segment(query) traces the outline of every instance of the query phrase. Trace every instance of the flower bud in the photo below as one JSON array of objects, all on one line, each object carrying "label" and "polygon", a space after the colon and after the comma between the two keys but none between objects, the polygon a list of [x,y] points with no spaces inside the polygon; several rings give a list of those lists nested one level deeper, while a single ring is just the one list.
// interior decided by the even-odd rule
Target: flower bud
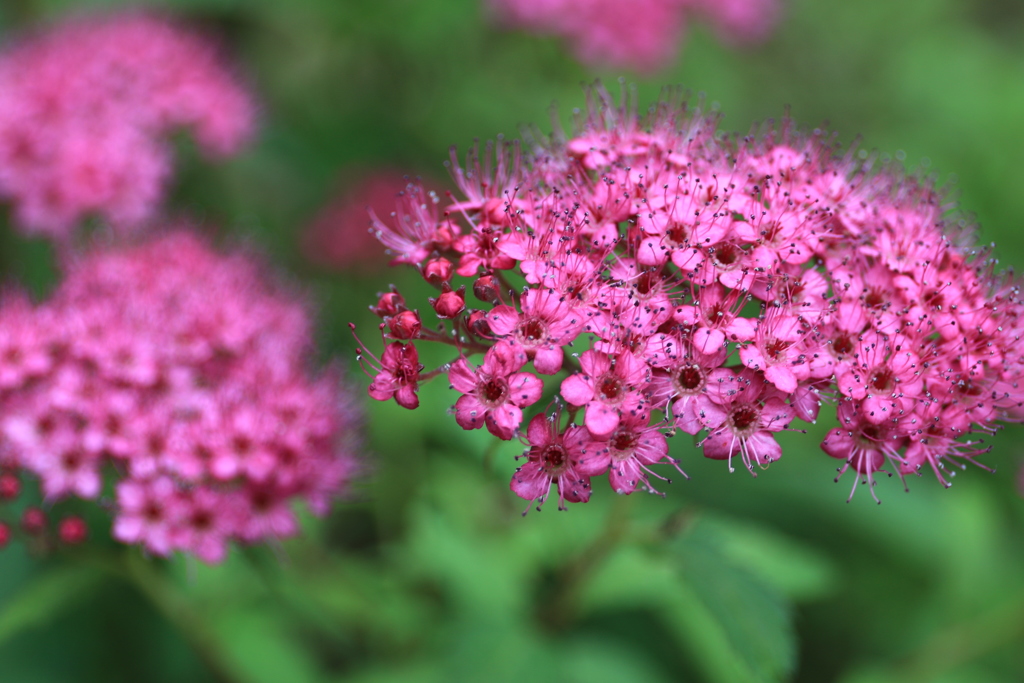
[{"label": "flower bud", "polygon": [[474,282],[473,289],[474,296],[480,301],[491,304],[497,304],[500,300],[499,284],[492,275],[483,275]]},{"label": "flower bud", "polygon": [[8,501],[16,499],[20,493],[20,481],[17,475],[10,472],[6,472],[0,475],[0,501]]},{"label": "flower bud", "polygon": [[9,542],[11,537],[11,530],[8,524],[0,521],[0,549],[5,548]]},{"label": "flower bud", "polygon": [[458,228],[449,221],[442,225],[438,226],[434,238],[435,245],[441,250],[450,249],[457,238],[459,234]]},{"label": "flower bud", "polygon": [[447,259],[442,257],[438,257],[427,262],[423,268],[422,273],[425,280],[436,287],[440,287],[442,283],[446,283],[450,281],[454,273],[454,265]]},{"label": "flower bud", "polygon": [[386,319],[391,337],[397,339],[416,339],[422,327],[420,317],[417,312],[406,310]]},{"label": "flower bud", "polygon": [[472,332],[478,336],[490,339],[493,335],[486,317],[486,312],[479,310],[475,310],[471,312],[466,324]]},{"label": "flower bud", "polygon": [[405,303],[404,298],[395,290],[380,295],[378,302],[371,310],[377,315],[382,318],[396,315],[405,309]]},{"label": "flower bud", "polygon": [[460,287],[457,291],[453,291],[449,285],[445,284],[441,295],[435,299],[430,300],[432,306],[439,317],[449,319],[455,317],[465,309],[465,286]]},{"label": "flower bud", "polygon": [[21,522],[22,529],[29,535],[39,535],[46,529],[47,519],[45,513],[38,507],[32,506],[25,509],[22,515]]},{"label": "flower bud", "polygon": [[506,200],[499,198],[491,198],[486,201],[482,208],[482,213],[487,223],[494,225],[501,225],[506,226],[511,224],[509,217],[509,208]]},{"label": "flower bud", "polygon": [[75,516],[70,516],[61,520],[58,526],[58,536],[63,543],[70,545],[74,545],[79,544],[85,541],[88,535],[88,529],[86,523],[81,517]]}]

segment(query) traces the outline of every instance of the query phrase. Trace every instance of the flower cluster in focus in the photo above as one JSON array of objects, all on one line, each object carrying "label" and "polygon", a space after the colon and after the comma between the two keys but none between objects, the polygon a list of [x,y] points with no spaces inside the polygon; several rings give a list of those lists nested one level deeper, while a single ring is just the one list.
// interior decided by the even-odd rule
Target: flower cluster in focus
[{"label": "flower cluster in focus", "polygon": [[[719,133],[716,116],[692,110],[671,93],[642,119],[625,96],[619,105],[599,86],[574,135],[534,141],[528,153],[515,144],[473,151],[463,166],[453,158],[452,173],[464,196],[448,203],[412,184],[401,195],[391,218],[375,220],[380,239],[398,262],[414,266],[439,292],[419,307],[394,288],[375,303],[386,345],[379,357],[364,347],[363,357],[374,369],[369,396],[415,409],[421,382],[443,373],[459,395],[452,412],[463,429],[485,428],[499,440],[524,435],[528,447],[510,485],[520,497],[542,504],[555,484],[560,504],[589,500],[592,478],[606,473],[615,492],[651,489],[657,463],[677,466],[665,439],[677,431],[695,435],[705,456],[756,472],[783,456],[775,436],[796,421],[814,422],[824,402],[834,407],[838,422],[820,446],[859,481],[873,488],[877,473],[914,474],[931,469],[942,483],[987,450],[974,435],[995,432],[999,422],[1024,420],[1023,356],[1019,346],[1024,309],[1018,284],[994,272],[994,262],[972,245],[969,227],[933,184],[863,152],[840,150],[824,132],[800,133],[788,122],[763,127],[742,138]],[[419,348],[425,341],[452,347],[452,361],[429,371],[420,363]]]},{"label": "flower cluster in focus", "polygon": [[20,230],[65,242],[83,217],[98,216],[120,231],[129,231],[152,219],[160,204],[172,167],[170,133],[187,128],[209,156],[234,155],[254,131],[254,106],[250,96],[223,62],[215,45],[169,21],[141,12],[105,17],[72,20],[14,43],[0,54],[0,196],[13,201],[15,223]]},{"label": "flower cluster in focus", "polygon": [[642,71],[652,71],[673,61],[684,35],[687,21],[693,16],[704,17],[711,21],[727,41],[748,42],[763,39],[772,28],[779,10],[778,0],[636,0],[629,2],[618,0],[491,0],[495,14],[502,23],[532,31],[555,34],[565,38],[578,59],[585,63],[635,68]]},{"label": "flower cluster in focus", "polygon": [[210,563],[222,560],[229,540],[251,543],[294,535],[298,529],[292,503],[301,499],[318,515],[326,512],[332,497],[344,492],[357,469],[355,430],[359,411],[334,372],[314,378],[307,364],[312,347],[309,314],[300,300],[265,281],[259,262],[244,254],[222,255],[189,230],[171,230],[141,245],[87,252],[71,263],[65,280],[50,299],[37,307],[18,295],[7,295],[0,308],[0,464],[5,472],[25,471],[37,476],[47,504],[68,497],[96,499],[104,494],[105,471],[113,472],[113,536],[124,543],[139,544],[158,556],[184,550]]}]

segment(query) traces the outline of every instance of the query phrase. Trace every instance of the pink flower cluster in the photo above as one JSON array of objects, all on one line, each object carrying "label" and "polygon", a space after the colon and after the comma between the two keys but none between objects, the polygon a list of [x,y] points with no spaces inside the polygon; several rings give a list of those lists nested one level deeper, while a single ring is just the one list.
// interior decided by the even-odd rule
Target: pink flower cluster
[{"label": "pink flower cluster", "polygon": [[120,230],[130,230],[153,218],[162,198],[172,167],[169,134],[179,129],[190,129],[203,151],[214,157],[235,154],[254,130],[254,105],[248,93],[222,61],[215,44],[161,18],[140,12],[106,17],[73,20],[17,42],[0,54],[0,196],[13,201],[17,226],[24,232],[66,241],[82,219],[96,215]]},{"label": "pink flower cluster", "polygon": [[[537,141],[529,158],[515,145],[485,151],[483,169],[478,150],[452,172],[465,197],[448,204],[412,188],[400,198],[406,209],[391,222],[377,221],[379,236],[398,261],[413,265],[440,291],[424,314],[447,322],[447,330],[426,324],[398,290],[385,293],[374,307],[389,343],[379,360],[363,349],[377,370],[368,393],[415,409],[419,383],[445,371],[456,392],[455,419],[465,430],[486,427],[496,438],[511,439],[526,423],[526,462],[511,479],[513,492],[542,504],[555,483],[560,503],[588,500],[592,478],[606,472],[618,493],[650,488],[655,463],[679,464],[668,453],[666,436],[679,431],[698,436],[705,457],[739,462],[752,473],[782,457],[776,435],[796,420],[815,422],[823,400],[835,406],[838,422],[821,447],[854,474],[854,489],[889,466],[901,477],[930,468],[945,485],[956,470],[986,451],[971,434],[994,432],[998,421],[1024,420],[1023,306],[1018,284],[993,272],[993,263],[971,245],[966,224],[932,184],[855,150],[842,153],[823,132],[797,133],[788,121],[741,138],[716,131],[716,117],[664,100],[643,120],[599,87],[575,134]],[[416,345],[429,340],[458,350],[450,364],[425,372]],[[529,417],[523,411],[553,400],[559,408]],[[468,308],[467,288],[483,307]]]},{"label": "pink flower cluster", "polygon": [[177,550],[193,553],[206,562],[220,562],[230,539],[248,543],[294,535],[298,527],[291,503],[301,498],[318,515],[326,512],[332,497],[343,491],[357,470],[355,430],[359,412],[334,372],[312,379],[307,363],[311,345],[309,314],[298,299],[265,282],[260,263],[245,255],[220,255],[192,231],[171,231],[142,245],[85,254],[71,264],[66,279],[48,302],[35,307],[19,296],[7,296],[0,308],[0,465],[36,474],[47,502],[70,496],[94,500],[104,493],[104,470],[115,472],[113,537],[125,543],[139,544],[158,556]]},{"label": "pink flower cluster", "polygon": [[687,20],[693,15],[706,17],[713,23],[726,40],[738,42],[748,42],[763,39],[773,27],[779,9],[777,0],[635,0],[628,2],[617,0],[491,0],[495,14],[502,23],[528,30],[559,35],[567,40],[578,59],[585,63],[636,68],[642,71],[651,71],[666,65],[674,59],[684,34]]}]

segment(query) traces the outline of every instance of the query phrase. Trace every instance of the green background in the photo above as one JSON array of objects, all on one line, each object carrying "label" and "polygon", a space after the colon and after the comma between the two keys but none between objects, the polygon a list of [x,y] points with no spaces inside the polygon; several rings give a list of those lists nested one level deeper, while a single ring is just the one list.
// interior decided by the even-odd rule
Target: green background
[{"label": "green background", "polygon": [[[592,503],[520,517],[524,504],[507,490],[519,443],[499,446],[487,434],[463,432],[444,412],[456,397],[440,382],[422,389],[422,409],[410,413],[391,403],[367,406],[367,475],[327,520],[307,520],[304,537],[273,548],[236,549],[224,565],[211,568],[179,557],[164,563],[109,541],[105,514],[81,505],[94,522],[88,546],[41,558],[19,544],[0,551],[0,681],[235,681],[240,682],[389,681],[678,681],[1011,682],[1024,680],[1024,505],[1018,489],[1022,429],[1010,428],[992,438],[994,476],[972,467],[946,491],[928,475],[911,481],[908,495],[895,478],[879,483],[880,507],[863,491],[847,505],[849,479],[833,485],[836,462],[818,450],[826,420],[807,435],[783,434],[785,457],[755,479],[703,458],[685,437],[671,444],[692,479],[665,486],[666,496],[617,496],[597,481]],[[247,153],[219,167],[204,164],[186,139],[180,142],[181,169],[170,204],[231,242],[252,242],[271,256],[280,276],[303,284],[321,307],[319,326],[323,357],[340,357],[362,392],[348,321],[374,329],[367,306],[390,281],[427,296],[411,272],[329,273],[306,264],[297,248],[300,232],[354,168],[397,167],[444,184],[448,147],[548,123],[552,101],[563,121],[583,102],[582,83],[626,77],[647,105],[665,84],[682,84],[724,112],[724,129],[741,131],[786,111],[807,128],[827,124],[847,143],[862,135],[862,146],[936,173],[980,224],[980,242],[995,241],[1002,264],[1024,266],[1024,4],[1016,0],[790,0],[778,30],[766,44],[737,51],[724,47],[706,27],[694,24],[676,64],[654,75],[591,71],[573,62],[558,40],[494,30],[476,0],[180,0],[160,5],[220,35],[261,100],[261,136]],[[6,280],[22,281],[42,296],[55,280],[48,246],[18,238],[1,228],[0,263]],[[0,27],[4,43],[29,24],[94,5],[56,0],[3,0]]]}]

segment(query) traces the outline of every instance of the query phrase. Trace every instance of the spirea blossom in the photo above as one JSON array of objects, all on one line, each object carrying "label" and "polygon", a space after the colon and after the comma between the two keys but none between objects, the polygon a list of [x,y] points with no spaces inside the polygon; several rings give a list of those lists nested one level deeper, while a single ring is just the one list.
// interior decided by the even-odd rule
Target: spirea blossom
[{"label": "spirea blossom", "polygon": [[748,42],[763,39],[773,27],[779,9],[777,0],[633,0],[629,2],[618,0],[490,0],[497,21],[509,26],[563,37],[579,60],[588,64],[635,68],[642,71],[651,71],[668,64],[674,59],[691,16],[708,19],[727,41]]},{"label": "spirea blossom", "polygon": [[[641,119],[626,96],[619,105],[599,86],[573,134],[533,141],[528,154],[517,143],[471,153],[467,165],[453,164],[453,176],[466,197],[446,204],[425,193],[411,193],[406,213],[375,224],[394,261],[419,268],[440,291],[474,293],[464,309],[432,325],[433,311],[393,288],[375,306],[388,347],[376,365],[370,396],[415,409],[419,384],[443,373],[460,394],[452,413],[465,430],[486,426],[495,437],[507,440],[526,431],[528,460],[512,478],[513,492],[541,503],[555,485],[560,503],[587,501],[591,479],[607,472],[615,492],[649,489],[658,464],[677,466],[664,438],[680,431],[694,435],[704,455],[756,473],[783,457],[778,432],[816,420],[823,402],[834,408],[838,422],[820,446],[859,481],[874,482],[880,471],[904,477],[930,469],[945,486],[958,470],[988,451],[979,437],[1024,418],[1024,357],[1020,345],[1024,314],[1019,283],[996,272],[987,252],[971,246],[970,227],[933,183],[856,149],[844,151],[823,131],[799,132],[789,120],[756,128],[747,138],[718,132],[716,115],[689,108],[670,94]],[[416,347],[428,342],[452,347],[451,362],[435,369],[422,367]],[[441,260],[459,267],[430,271]]]},{"label": "spirea blossom", "polygon": [[13,203],[15,224],[20,230],[65,242],[82,219],[97,216],[121,231],[133,230],[154,217],[165,191],[172,165],[171,133],[184,129],[192,133],[202,151],[213,158],[234,155],[254,131],[254,105],[249,94],[222,59],[216,44],[170,21],[147,13],[136,12],[102,17],[76,18],[16,41],[0,53],[0,195]]},{"label": "spirea blossom", "polygon": [[[138,246],[88,252],[70,265],[66,278],[49,300],[35,308],[22,299],[9,297],[0,307],[0,378],[0,441],[5,469],[34,474],[48,503],[72,496],[95,500],[107,491],[113,502],[113,536],[124,543],[137,544],[160,556],[181,550],[211,563],[222,560],[229,541],[252,543],[297,534],[294,502],[303,501],[317,514],[326,513],[331,499],[345,491],[356,470],[356,405],[334,371],[310,374],[311,333],[309,312],[299,299],[265,280],[259,262],[245,254],[220,254],[189,230],[173,230]],[[65,527],[63,536],[81,536]]]}]

